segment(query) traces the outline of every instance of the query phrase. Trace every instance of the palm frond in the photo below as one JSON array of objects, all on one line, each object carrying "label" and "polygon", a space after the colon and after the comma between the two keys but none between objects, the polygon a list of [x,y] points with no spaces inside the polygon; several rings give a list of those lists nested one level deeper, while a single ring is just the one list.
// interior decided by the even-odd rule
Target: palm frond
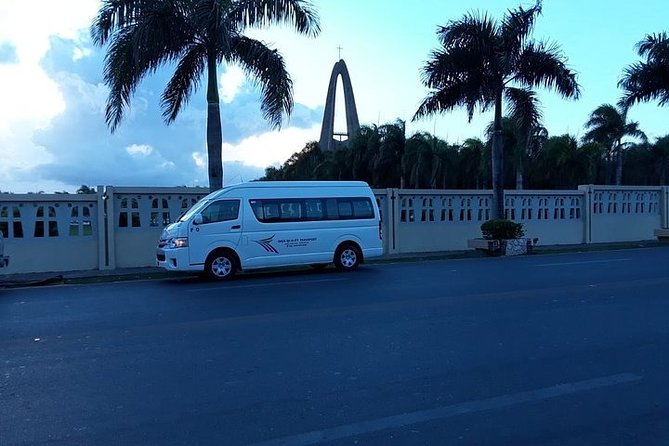
[{"label": "palm frond", "polygon": [[510,107],[508,114],[510,117],[518,122],[520,127],[528,131],[539,124],[543,118],[543,114],[540,103],[536,93],[532,90],[519,88],[510,87],[505,90],[505,95]]},{"label": "palm frond", "polygon": [[268,120],[273,127],[281,127],[283,113],[291,115],[293,107],[293,91],[292,82],[286,69],[284,59],[277,51],[266,46],[263,42],[243,36],[235,36],[231,41],[231,51],[229,62],[236,63],[248,74],[249,74],[261,89],[262,103],[261,108],[264,118]]},{"label": "palm frond", "polygon": [[636,103],[658,100],[660,106],[669,105],[669,64],[665,64],[654,62],[637,62],[625,68],[623,75],[617,86],[623,90],[623,95],[619,103],[623,107],[628,108]]},{"label": "palm frond", "polygon": [[552,44],[544,42],[531,42],[525,46],[518,59],[515,80],[529,87],[543,87],[554,89],[563,97],[576,99],[580,98],[580,88],[577,81],[577,74],[567,67],[565,57],[557,44]]},{"label": "palm frond", "polygon": [[666,32],[662,32],[663,33],[645,35],[645,38],[636,45],[638,53],[641,57],[645,57],[650,61],[669,61],[669,37]]},{"label": "palm frond", "polygon": [[240,0],[232,3],[228,16],[232,22],[237,23],[241,30],[248,27],[262,27],[273,24],[286,25],[293,27],[298,33],[314,37],[320,33],[320,24],[318,14],[310,2],[302,0]]},{"label": "palm frond", "polygon": [[90,31],[94,44],[102,46],[107,43],[114,32],[136,22],[136,18],[143,6],[144,1],[138,0],[103,0],[100,9],[91,26]]},{"label": "palm frond", "polygon": [[183,106],[187,104],[194,90],[198,88],[204,72],[207,58],[206,47],[196,44],[187,49],[184,56],[179,62],[171,79],[168,83],[161,97],[161,105],[163,109],[163,117],[166,123],[173,123]]},{"label": "palm frond", "polygon": [[472,53],[476,53],[484,55],[492,56],[497,42],[497,23],[486,14],[468,13],[462,19],[449,22],[446,26],[439,27],[437,31],[437,35],[443,48],[447,51],[457,48],[469,48]]},{"label": "palm frond", "polygon": [[541,13],[542,9],[541,1],[538,1],[533,7],[526,9],[522,7],[512,10],[508,10],[501,22],[500,30],[500,35],[505,54],[514,57],[520,54],[521,50],[535,27],[536,20]]},{"label": "palm frond", "polygon": [[471,120],[478,104],[482,112],[486,111],[495,103],[487,92],[473,84],[462,82],[454,82],[447,86],[432,92],[424,99],[412,119],[412,121],[428,116],[449,111],[462,106],[466,108],[468,115],[468,119]]},{"label": "palm frond", "polygon": [[125,108],[130,106],[130,98],[144,75],[142,71],[135,63],[135,54],[133,42],[132,29],[128,28],[119,32],[112,42],[105,58],[104,75],[105,82],[110,88],[106,109],[106,121],[112,132],[116,130],[122,119]]}]

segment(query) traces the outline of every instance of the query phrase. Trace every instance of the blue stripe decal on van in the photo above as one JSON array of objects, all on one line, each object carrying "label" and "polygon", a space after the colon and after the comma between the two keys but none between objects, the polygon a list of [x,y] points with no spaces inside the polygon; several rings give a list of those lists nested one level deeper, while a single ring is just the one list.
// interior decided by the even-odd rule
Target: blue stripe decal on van
[{"label": "blue stripe decal on van", "polygon": [[273,246],[271,244],[273,240],[274,236],[275,235],[271,236],[271,237],[259,240],[253,240],[257,243],[262,247],[264,248],[266,252],[268,252],[278,254],[278,253],[277,249]]}]

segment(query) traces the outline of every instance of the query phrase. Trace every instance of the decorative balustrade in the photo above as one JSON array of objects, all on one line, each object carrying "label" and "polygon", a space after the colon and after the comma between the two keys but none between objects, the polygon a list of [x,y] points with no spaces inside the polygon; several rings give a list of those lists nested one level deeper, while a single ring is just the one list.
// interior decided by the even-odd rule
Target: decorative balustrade
[{"label": "decorative balustrade", "polygon": [[[116,188],[99,186],[97,194],[78,195],[60,194],[0,195],[0,229],[5,237],[5,254],[11,257],[10,265],[2,274],[36,271],[57,271],[147,266],[153,265],[156,242],[163,227],[175,220],[208,192],[204,188]],[[648,240],[654,238],[654,229],[669,228],[669,187],[580,186],[577,191],[505,191],[505,218],[523,223],[528,237],[537,238],[542,245]],[[412,190],[384,189],[374,190],[381,213],[385,252],[389,254],[466,249],[466,240],[480,236],[480,225],[491,217],[492,191],[470,190]]]}]

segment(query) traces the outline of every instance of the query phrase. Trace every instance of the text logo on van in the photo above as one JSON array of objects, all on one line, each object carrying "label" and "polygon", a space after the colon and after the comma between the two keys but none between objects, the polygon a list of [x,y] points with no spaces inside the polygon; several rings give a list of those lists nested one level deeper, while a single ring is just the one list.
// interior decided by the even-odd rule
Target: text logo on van
[{"label": "text logo on van", "polygon": [[273,253],[278,254],[278,252],[276,248],[271,244],[273,240],[274,236],[273,234],[273,236],[263,239],[254,241],[257,243],[265,249],[265,251]]}]

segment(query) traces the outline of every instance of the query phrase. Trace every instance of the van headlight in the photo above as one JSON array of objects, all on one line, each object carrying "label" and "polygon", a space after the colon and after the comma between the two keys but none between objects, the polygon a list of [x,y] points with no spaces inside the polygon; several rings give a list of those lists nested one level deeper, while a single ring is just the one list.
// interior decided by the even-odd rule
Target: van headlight
[{"label": "van headlight", "polygon": [[188,247],[188,238],[174,238],[167,241],[167,248],[173,249],[178,248]]}]

